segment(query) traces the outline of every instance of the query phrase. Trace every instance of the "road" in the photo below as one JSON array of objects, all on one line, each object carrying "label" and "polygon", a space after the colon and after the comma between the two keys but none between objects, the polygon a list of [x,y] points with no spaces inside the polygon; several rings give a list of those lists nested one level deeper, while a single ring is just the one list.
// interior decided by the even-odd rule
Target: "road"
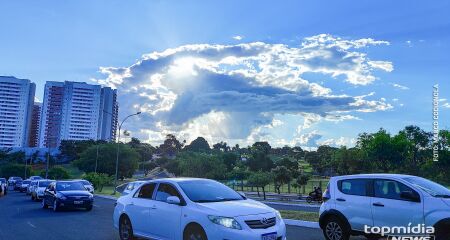
[{"label": "road", "polygon": [[[10,191],[7,196],[0,198],[0,240],[26,240],[30,239],[63,240],[103,240],[118,240],[118,235],[112,226],[112,216],[115,201],[96,197],[93,210],[89,212],[82,210],[69,210],[58,212],[54,212],[50,209],[42,209],[40,203],[32,202],[29,197],[22,193]],[[319,229],[304,228],[288,226],[288,240],[324,240]]]}]

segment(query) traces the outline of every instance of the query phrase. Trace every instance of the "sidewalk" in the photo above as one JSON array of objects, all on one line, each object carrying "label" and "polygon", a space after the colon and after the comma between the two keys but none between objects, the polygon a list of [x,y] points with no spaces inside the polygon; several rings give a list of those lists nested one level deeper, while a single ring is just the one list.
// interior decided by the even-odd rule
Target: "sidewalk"
[{"label": "sidewalk", "polygon": [[[287,219],[283,219],[286,225],[311,228],[316,228],[316,229],[320,228],[318,222],[305,221],[301,220]],[[117,200],[117,198],[113,196],[104,195],[98,194],[93,194],[97,197],[98,197],[111,200]],[[276,204],[280,204],[278,203],[273,203]],[[300,205],[298,204],[293,204],[296,205]],[[265,202],[263,203],[267,203],[269,202]],[[311,206],[309,207],[313,207],[315,206]]]}]

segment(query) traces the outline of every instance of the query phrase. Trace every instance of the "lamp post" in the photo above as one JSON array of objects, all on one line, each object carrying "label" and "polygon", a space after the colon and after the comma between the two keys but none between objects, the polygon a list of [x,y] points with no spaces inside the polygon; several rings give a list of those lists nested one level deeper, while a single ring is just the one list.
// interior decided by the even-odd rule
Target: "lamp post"
[{"label": "lamp post", "polygon": [[119,126],[118,130],[117,147],[116,163],[115,174],[114,189],[112,195],[115,195],[116,191],[118,177],[118,173],[119,157],[120,138],[120,134],[121,128],[124,122],[129,118],[133,116],[135,116],[141,114],[141,112],[137,112],[137,113],[129,115],[123,119],[123,120]]}]

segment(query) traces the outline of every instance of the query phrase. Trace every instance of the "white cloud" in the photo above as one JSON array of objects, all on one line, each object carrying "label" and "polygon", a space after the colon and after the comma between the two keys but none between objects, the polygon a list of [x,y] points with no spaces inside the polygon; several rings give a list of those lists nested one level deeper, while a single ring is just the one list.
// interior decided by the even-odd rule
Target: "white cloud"
[{"label": "white cloud", "polygon": [[317,132],[319,131],[315,130],[309,133],[301,134],[293,140],[293,145],[305,147],[316,147],[319,145],[318,142],[319,139],[322,138],[322,135]]},{"label": "white cloud", "polygon": [[354,138],[341,137],[337,138],[333,138],[327,139],[323,141],[318,142],[318,144],[322,145],[326,145],[334,147],[339,147],[343,146],[352,147],[355,145],[356,141],[356,139]]},{"label": "white cloud", "polygon": [[[365,53],[357,51],[366,46],[388,44],[387,42],[370,39],[346,40],[325,34],[308,38],[298,47],[292,47],[282,44],[271,44],[259,42],[231,45],[193,44],[144,55],[139,61],[128,67],[104,67],[99,70],[107,75],[106,79],[96,80],[100,83],[118,88],[121,115],[142,111],[130,130],[146,135],[150,138],[171,132],[176,132],[187,140],[191,140],[200,134],[211,141],[232,139],[237,140],[247,139],[252,136],[261,137],[266,133],[261,129],[279,126],[280,122],[273,120],[276,114],[301,114],[306,118],[302,129],[309,128],[314,122],[324,118],[328,120],[341,120],[355,119],[348,113],[356,111],[364,112],[383,111],[393,107],[387,103],[379,100],[368,100],[373,94],[361,96],[335,95],[332,90],[316,83],[312,83],[302,77],[306,73],[321,73],[336,78],[340,75],[348,84],[365,85],[377,80],[372,73],[376,69],[389,71],[388,62],[370,60]],[[300,142],[308,142],[305,135]],[[311,135],[308,139],[318,137]]]},{"label": "white cloud", "polygon": [[392,86],[401,90],[409,90],[410,88],[406,86],[395,83],[391,83]]},{"label": "white cloud", "polygon": [[232,38],[239,41],[240,40],[244,39],[243,38],[242,36],[236,35],[237,36],[233,36]]}]

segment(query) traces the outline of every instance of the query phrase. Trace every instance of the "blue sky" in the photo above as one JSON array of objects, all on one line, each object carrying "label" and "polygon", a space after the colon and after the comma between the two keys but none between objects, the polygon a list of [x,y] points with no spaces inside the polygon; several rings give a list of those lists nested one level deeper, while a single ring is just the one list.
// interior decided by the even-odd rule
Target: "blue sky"
[{"label": "blue sky", "polygon": [[[119,88],[122,114],[138,110],[144,110],[143,116],[127,126],[134,136],[157,143],[166,133],[174,132],[188,141],[202,134],[210,141],[226,140],[232,143],[246,144],[255,140],[268,140],[274,145],[297,145],[313,147],[318,144],[351,145],[359,132],[374,132],[382,126],[394,134],[406,125],[414,124],[431,131],[431,97],[433,84],[439,83],[441,103],[440,128],[449,128],[450,94],[450,3],[446,1],[204,1],[110,1],[0,1],[0,75],[11,75],[32,80],[37,83],[37,98],[42,99],[44,81],[96,81]],[[281,56],[285,51],[302,52],[305,39],[320,35],[329,37],[329,42],[323,48],[330,50],[331,45],[341,43],[336,53],[365,54],[362,60],[366,67],[374,60],[394,69],[370,68],[358,82],[350,82],[351,73],[332,75],[340,72],[344,58],[335,59],[323,68],[317,68],[322,62],[308,62],[292,68],[282,69],[283,62],[265,64],[263,59],[253,59],[259,52],[246,53],[245,61],[256,61],[258,75],[244,77],[232,70],[250,70],[242,64],[226,66],[226,73],[215,75],[224,66],[219,66],[210,72],[205,70],[214,59],[235,56],[237,51],[222,52],[212,46],[240,46],[244,48],[261,48],[251,44],[255,42],[263,42],[266,56]],[[152,53],[159,53],[185,45],[189,46],[169,54],[171,62],[199,52],[198,45],[203,43],[207,49],[215,49],[214,56],[204,55],[180,63],[155,61],[141,56]],[[343,94],[354,99],[364,95],[365,112],[360,108],[347,109],[337,96]],[[297,82],[289,84],[287,75],[277,80],[270,79],[278,71],[295,71],[296,67],[308,69],[301,72]],[[371,43],[349,50],[342,48],[343,40],[354,44],[361,39],[371,39],[384,42]],[[316,110],[298,106],[303,102],[322,102]],[[312,91],[314,84],[331,91],[319,93]],[[261,68],[262,63],[274,71],[267,74]],[[304,53],[290,53],[290,57],[304,58]],[[149,79],[155,74],[164,74],[162,80]],[[312,50],[315,55],[324,50],[320,47]],[[195,76],[185,75],[185,70],[195,72]],[[157,54],[152,56],[161,60],[168,58]],[[317,43],[321,40],[316,37],[308,43]],[[332,102],[333,109],[328,108],[325,103]],[[264,100],[253,102],[246,98]],[[246,108],[250,102],[255,108]],[[280,50],[279,43],[287,48]],[[156,87],[160,80],[163,87]],[[122,73],[128,70],[131,76]],[[192,89],[196,83],[200,88]],[[138,89],[152,89],[144,92]],[[145,98],[132,98],[137,95]],[[312,90],[303,92],[298,89]]]}]

